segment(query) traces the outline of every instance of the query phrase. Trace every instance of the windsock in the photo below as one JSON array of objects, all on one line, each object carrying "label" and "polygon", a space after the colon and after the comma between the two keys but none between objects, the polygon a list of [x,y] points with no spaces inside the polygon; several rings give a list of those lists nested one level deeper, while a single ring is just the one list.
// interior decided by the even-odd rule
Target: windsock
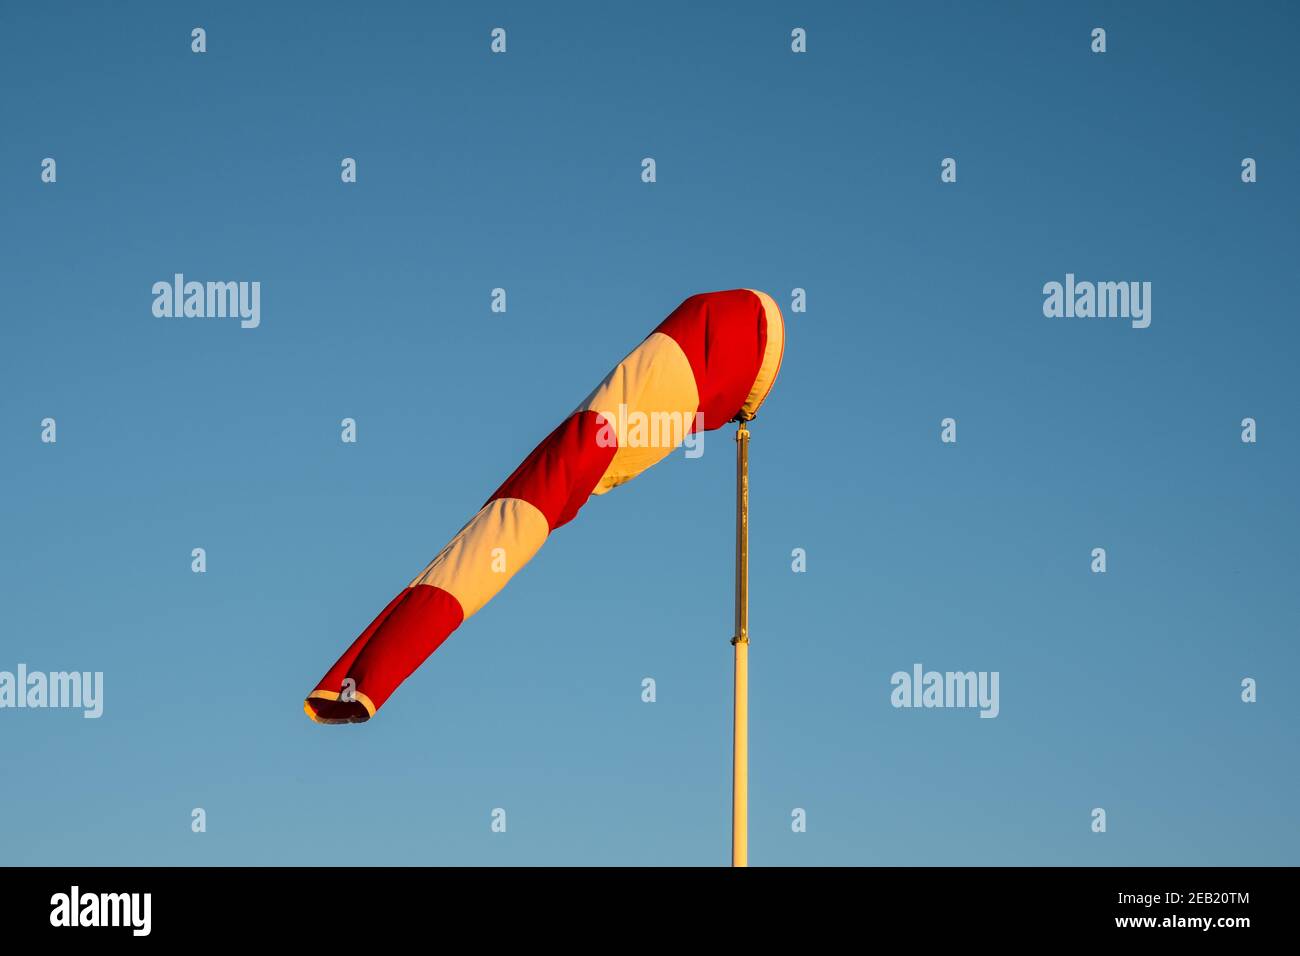
[{"label": "windsock", "polygon": [[628,481],[668,455],[692,431],[717,429],[732,419],[752,419],[774,385],[784,350],[784,326],[779,307],[766,293],[742,289],[692,295],[607,375],[590,396],[538,445],[436,557],[387,605],[330,669],[305,700],[305,713],[318,723],[351,723],[369,720],[399,686],[454,630],[491,600],[538,551],[551,532],[573,519],[586,501]]}]

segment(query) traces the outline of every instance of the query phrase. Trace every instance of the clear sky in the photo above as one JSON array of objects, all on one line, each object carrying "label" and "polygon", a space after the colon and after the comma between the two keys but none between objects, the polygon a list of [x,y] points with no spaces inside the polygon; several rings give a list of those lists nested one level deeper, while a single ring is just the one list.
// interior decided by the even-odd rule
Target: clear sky
[{"label": "clear sky", "polygon": [[[586,508],[362,726],[314,726],[300,703],[340,652],[616,362],[689,293],[742,286],[769,291],[787,312],[783,374],[752,431],[751,863],[756,864],[1294,864],[1297,860],[1297,411],[1297,20],[1293,4],[468,4],[4,4],[0,9],[0,464],[0,669],[103,671],[105,712],[0,709],[0,864],[724,864],[728,858],[734,446],[729,428],[708,435],[703,458],[673,457]],[[261,324],[154,317],[150,288],[179,271],[193,279],[261,282]],[[892,708],[890,675],[913,666],[1000,673],[1000,713]],[[1152,324],[1044,317],[1043,286],[1070,273],[1082,280],[1152,282]],[[342,157],[357,159],[358,183],[340,182]],[[508,290],[506,314],[488,310],[494,286]],[[507,54],[488,51],[495,26],[507,29]],[[357,444],[340,442],[342,418],[357,420]],[[1257,159],[1258,183],[1241,182],[1242,158]],[[807,29],[807,54],[790,52],[793,28]],[[57,419],[57,444],[40,442],[43,418]],[[206,28],[208,52],[190,52],[193,27]],[[957,183],[939,181],[944,157],[957,159]],[[793,288],[807,289],[807,312],[789,312]],[[957,419],[957,443],[939,441],[944,417]],[[194,547],[207,549],[207,573],[190,572]],[[1244,677],[1258,681],[1258,703],[1241,702]],[[1107,573],[1089,571],[1095,547],[1107,549]],[[1107,29],[1107,53],[1089,51],[1096,26]],[[1258,442],[1240,441],[1245,416],[1258,421]],[[207,833],[191,833],[191,809],[206,810]],[[57,183],[41,183],[43,158],[57,160]],[[657,183],[641,182],[642,158],[656,159]],[[507,810],[507,833],[489,831],[495,807]],[[807,833],[791,832],[792,809],[807,810]]]}]

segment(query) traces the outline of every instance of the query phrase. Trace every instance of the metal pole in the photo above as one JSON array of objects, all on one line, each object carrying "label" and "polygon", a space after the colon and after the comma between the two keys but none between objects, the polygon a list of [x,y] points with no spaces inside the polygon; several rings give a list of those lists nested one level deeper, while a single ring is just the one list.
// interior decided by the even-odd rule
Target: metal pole
[{"label": "metal pole", "polygon": [[748,450],[750,434],[745,421],[740,420],[736,434],[737,450],[737,517],[735,634],[731,641],[734,648],[733,778],[732,867],[747,867],[748,744],[748,499]]}]

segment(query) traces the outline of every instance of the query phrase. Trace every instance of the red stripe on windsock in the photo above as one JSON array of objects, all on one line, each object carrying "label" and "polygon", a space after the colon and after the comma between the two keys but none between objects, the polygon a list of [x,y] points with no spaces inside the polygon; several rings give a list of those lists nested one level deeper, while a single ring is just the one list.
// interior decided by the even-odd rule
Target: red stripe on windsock
[{"label": "red stripe on windsock", "polygon": [[573,414],[544,439],[489,499],[516,498],[529,502],[545,515],[551,531],[572,520],[589,497],[617,452],[617,439],[612,428],[604,428],[604,419],[594,411],[580,411]]},{"label": "red stripe on windsock", "polygon": [[674,338],[690,362],[699,393],[700,411],[704,413],[704,430],[716,429],[734,418],[745,403],[763,361],[767,338],[766,315],[760,298],[748,289],[692,295],[654,330]]},{"label": "red stripe on windsock", "polygon": [[[463,621],[463,611],[455,597],[437,586],[415,585],[399,593],[349,648],[317,686],[316,691],[336,696],[342,691],[345,677],[354,680],[354,689],[364,694],[377,710],[408,675],[412,673]],[[371,714],[360,701],[309,697],[306,705],[319,722],[350,722],[367,720]]]}]

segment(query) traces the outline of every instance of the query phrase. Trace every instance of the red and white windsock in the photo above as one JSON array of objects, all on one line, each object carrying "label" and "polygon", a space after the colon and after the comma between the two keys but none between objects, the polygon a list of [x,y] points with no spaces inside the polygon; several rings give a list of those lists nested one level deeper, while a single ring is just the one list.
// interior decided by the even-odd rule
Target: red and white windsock
[{"label": "red and white windsock", "polygon": [[455,629],[492,599],[543,544],[551,532],[573,519],[591,494],[602,494],[633,478],[669,454],[690,432],[715,429],[734,419],[752,419],[773,386],[783,355],[784,327],[779,307],[767,294],[747,289],[698,294],[687,299],[603,379],[592,394],[532,451],[463,528],[358,637],[305,699],[306,714],[320,724],[368,721],[396,689]]}]

